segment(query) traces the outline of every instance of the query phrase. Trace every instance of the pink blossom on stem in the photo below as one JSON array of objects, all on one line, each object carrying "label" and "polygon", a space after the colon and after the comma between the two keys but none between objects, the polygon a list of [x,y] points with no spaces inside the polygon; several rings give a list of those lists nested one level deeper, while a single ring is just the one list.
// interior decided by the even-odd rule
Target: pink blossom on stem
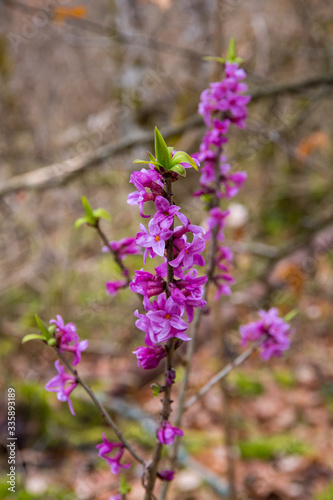
[{"label": "pink blossom on stem", "polygon": [[127,287],[127,281],[125,280],[116,280],[114,281],[110,281],[105,283],[106,289],[107,294],[114,296],[116,296],[119,290]]},{"label": "pink blossom on stem", "polygon": [[183,436],[184,432],[180,429],[171,426],[169,422],[165,421],[163,421],[160,428],[158,432],[158,438],[161,444],[168,445],[172,445],[176,436]]},{"label": "pink blossom on stem", "polygon": [[[45,386],[45,390],[52,392],[57,392],[57,399],[63,402],[67,401],[71,412],[75,417],[75,413],[73,408],[72,403],[69,397],[72,391],[76,388],[78,384],[74,376],[65,373],[65,367],[61,365],[59,360],[57,360],[54,365],[58,372],[58,374],[49,381]],[[70,384],[66,387],[67,382]]]},{"label": "pink blossom on stem", "polygon": [[272,308],[268,311],[259,310],[259,314],[262,319],[240,327],[240,332],[242,340],[242,346],[244,346],[250,341],[258,341],[262,336],[266,335],[269,337],[260,345],[261,354],[261,358],[267,362],[273,356],[278,357],[282,356],[282,352],[288,349],[290,345],[290,325],[278,316],[278,311],[276,308]]},{"label": "pink blossom on stem", "polygon": [[138,362],[137,365],[144,369],[152,369],[157,367],[160,362],[167,354],[165,349],[161,346],[156,346],[150,347],[143,346],[138,348],[132,353],[136,354]]},{"label": "pink blossom on stem", "polygon": [[[120,259],[124,259],[128,255],[140,254],[140,249],[135,242],[135,238],[131,238],[125,237],[118,241],[110,241],[110,245],[113,251],[117,254]],[[102,252],[110,252],[109,247],[105,245],[102,249]]]},{"label": "pink blossom on stem", "polygon": [[60,315],[56,315],[57,320],[51,319],[49,323],[57,325],[54,334],[56,341],[57,346],[62,354],[65,351],[71,352],[75,355],[72,363],[75,367],[81,360],[81,354],[88,346],[88,340],[79,341],[79,335],[78,337],[76,326],[72,323],[65,324],[63,319]]},{"label": "pink blossom on stem", "polygon": [[[120,461],[124,453],[125,449],[123,443],[114,442],[110,442],[105,436],[104,432],[102,436],[103,442],[95,447],[99,450],[99,456],[105,460],[110,467],[113,474],[118,474],[121,467],[126,469],[130,467],[130,464],[121,464]],[[115,457],[108,456],[114,449],[118,450]]]}]

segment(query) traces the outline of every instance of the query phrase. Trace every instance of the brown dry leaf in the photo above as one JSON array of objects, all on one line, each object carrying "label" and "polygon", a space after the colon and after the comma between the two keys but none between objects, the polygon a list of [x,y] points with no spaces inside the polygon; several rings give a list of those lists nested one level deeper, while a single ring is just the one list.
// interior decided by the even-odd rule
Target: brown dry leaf
[{"label": "brown dry leaf", "polygon": [[295,263],[291,261],[284,261],[278,265],[273,273],[272,278],[273,281],[283,283],[287,285],[295,294],[299,295],[303,291],[306,280],[306,275],[299,266]]},{"label": "brown dry leaf", "polygon": [[311,155],[315,150],[320,149],[328,149],[330,145],[330,140],[326,133],[322,131],[318,131],[311,134],[300,142],[296,149],[298,156],[302,159],[304,159]]},{"label": "brown dry leaf", "polygon": [[86,7],[82,6],[76,6],[72,7],[55,7],[54,12],[54,21],[61,22],[65,21],[68,18],[85,18],[87,15],[87,11]]}]

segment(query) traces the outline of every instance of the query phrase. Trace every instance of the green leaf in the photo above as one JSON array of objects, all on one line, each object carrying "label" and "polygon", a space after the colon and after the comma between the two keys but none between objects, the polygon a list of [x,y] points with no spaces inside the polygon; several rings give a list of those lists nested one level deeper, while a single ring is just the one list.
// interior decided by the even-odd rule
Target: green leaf
[{"label": "green leaf", "polygon": [[92,208],[91,207],[86,197],[84,196],[81,197],[81,198],[84,209],[86,214],[89,218],[93,218],[94,217]]},{"label": "green leaf", "polygon": [[226,60],[229,62],[235,62],[239,63],[243,62],[243,59],[239,57],[236,56],[236,43],[235,38],[231,38],[229,44]]},{"label": "green leaf", "polygon": [[190,164],[194,169],[198,171],[198,168],[192,157],[185,152],[183,151],[178,151],[172,158],[171,162],[171,166],[174,166],[180,163],[190,163]]},{"label": "green leaf", "polygon": [[283,320],[286,322],[290,322],[298,313],[299,312],[295,309],[291,311],[284,316]]},{"label": "green leaf", "polygon": [[27,341],[34,340],[40,340],[44,341],[45,339],[44,337],[39,334],[29,334],[25,336],[24,336],[22,340],[22,343],[29,342]]},{"label": "green leaf", "polygon": [[229,44],[227,54],[227,61],[234,62],[236,57],[236,43],[235,38],[231,38]]},{"label": "green leaf", "polygon": [[225,58],[212,56],[207,56],[203,57],[203,60],[210,61],[214,61],[222,63],[222,64],[226,62]]},{"label": "green leaf", "polygon": [[125,495],[131,491],[131,487],[127,482],[125,477],[123,476],[121,476],[120,480],[120,484],[119,493],[123,495]]},{"label": "green leaf", "polygon": [[155,153],[158,164],[162,165],[166,170],[169,170],[170,158],[169,151],[167,146],[161,134],[157,128],[156,126],[155,128]]},{"label": "green leaf", "polygon": [[87,218],[88,217],[82,217],[80,218],[79,218],[75,221],[74,225],[76,229],[77,229],[84,224],[89,223],[89,222]]},{"label": "green leaf", "polygon": [[38,327],[41,332],[43,337],[47,340],[51,337],[51,336],[47,328],[44,324],[42,320],[37,316],[39,315],[35,315],[35,319]]},{"label": "green leaf", "polygon": [[153,396],[153,397],[157,397],[159,393],[160,393],[162,388],[161,387],[159,384],[155,383],[150,386],[152,388]]},{"label": "green leaf", "polygon": [[154,160],[155,161],[150,160],[150,161],[139,160],[135,160],[134,163],[135,164],[153,164],[155,166],[159,167],[163,167],[163,165]]},{"label": "green leaf", "polygon": [[109,221],[111,220],[111,216],[110,215],[106,210],[102,208],[98,208],[98,209],[93,210],[93,213],[94,217],[99,218],[101,218]]},{"label": "green leaf", "polygon": [[54,338],[50,338],[47,342],[49,346],[54,347],[56,344],[56,340]]},{"label": "green leaf", "polygon": [[55,324],[51,324],[48,328],[48,330],[49,334],[53,336],[53,334],[56,328],[56,325]]},{"label": "green leaf", "polygon": [[175,172],[182,176],[186,177],[186,171],[184,167],[180,164],[173,166],[170,170]]}]

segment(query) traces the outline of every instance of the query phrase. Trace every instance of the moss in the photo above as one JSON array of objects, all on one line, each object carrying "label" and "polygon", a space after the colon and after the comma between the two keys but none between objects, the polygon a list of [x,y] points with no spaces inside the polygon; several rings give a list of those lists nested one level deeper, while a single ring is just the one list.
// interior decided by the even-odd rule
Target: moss
[{"label": "moss", "polygon": [[262,436],[238,443],[239,448],[241,452],[242,457],[247,460],[256,459],[267,460],[267,461],[272,459],[278,455],[306,455],[311,452],[311,447],[306,443],[291,436],[285,435],[276,435],[274,436],[266,437]]}]

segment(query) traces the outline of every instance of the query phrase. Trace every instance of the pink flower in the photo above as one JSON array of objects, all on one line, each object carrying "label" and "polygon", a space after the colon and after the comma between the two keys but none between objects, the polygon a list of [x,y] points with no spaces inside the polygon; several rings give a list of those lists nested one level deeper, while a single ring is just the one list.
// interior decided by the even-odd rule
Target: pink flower
[{"label": "pink flower", "polygon": [[[72,403],[69,397],[71,393],[78,385],[74,376],[66,374],[64,366],[60,365],[60,360],[56,360],[54,365],[58,372],[58,374],[49,381],[45,386],[45,390],[52,392],[57,392],[57,399],[63,402],[67,401],[71,412],[75,417],[75,413],[73,408]],[[70,383],[68,387],[66,387],[66,383]]]},{"label": "pink flower", "polygon": [[170,239],[174,232],[170,230],[159,229],[154,223],[152,219],[149,223],[149,233],[143,224],[140,224],[141,233],[140,231],[136,237],[136,243],[140,246],[145,248],[144,258],[144,262],[146,265],[146,260],[148,252],[149,252],[150,257],[154,257],[156,255],[163,256],[165,249],[165,242]]},{"label": "pink flower", "polygon": [[172,481],[174,478],[175,472],[172,470],[163,470],[159,472],[157,472],[157,476],[162,480],[167,481]]},{"label": "pink flower", "polygon": [[171,426],[168,422],[164,421],[163,421],[161,426],[158,432],[158,438],[161,444],[168,445],[172,445],[176,436],[183,436],[184,432],[180,429]]},{"label": "pink flower", "polygon": [[[128,255],[139,254],[140,250],[138,246],[137,246],[135,242],[135,238],[122,238],[121,240],[117,241],[110,241],[110,245],[113,251],[118,255],[120,259],[122,259]],[[102,252],[110,252],[110,251],[109,247],[105,245],[102,249]]]},{"label": "pink flower", "polygon": [[173,222],[175,216],[180,209],[181,208],[175,205],[170,205],[167,199],[162,196],[157,196],[155,200],[155,206],[157,211],[153,218],[151,222],[151,228],[155,226],[157,231],[161,230],[165,230],[169,229]]},{"label": "pink flower", "polygon": [[201,254],[205,248],[205,243],[203,239],[199,237],[195,233],[192,243],[187,242],[186,234],[179,239],[178,238],[174,240],[174,246],[179,252],[177,257],[168,263],[172,266],[177,267],[181,266],[185,269],[191,269],[195,265],[204,266],[205,262]]},{"label": "pink flower", "polygon": [[117,280],[115,281],[106,282],[105,284],[106,286],[106,290],[108,294],[114,296],[118,293],[119,289],[126,288],[128,283],[127,282],[126,280]]},{"label": "pink flower", "polygon": [[145,369],[152,369],[157,367],[162,359],[167,355],[165,349],[161,346],[148,347],[142,346],[144,347],[139,347],[132,353],[136,354],[138,362],[137,365]]},{"label": "pink flower", "polygon": [[[99,456],[105,460],[111,468],[111,472],[117,475],[121,467],[126,469],[130,467],[130,464],[121,464],[120,461],[124,453],[125,449],[123,443],[112,442],[108,441],[106,437],[104,432],[102,436],[103,442],[95,447],[99,450]],[[114,458],[108,457],[110,456],[106,456],[111,453],[115,449],[119,450]]]},{"label": "pink flower", "polygon": [[71,352],[75,355],[72,363],[74,367],[76,365],[81,361],[81,354],[88,346],[88,340],[79,341],[79,336],[78,336],[76,327],[73,323],[69,323],[65,325],[63,319],[60,315],[56,315],[57,320],[50,320],[49,324],[55,324],[56,328],[54,334],[58,348],[61,353],[65,351]]},{"label": "pink flower", "polygon": [[259,315],[261,316],[261,320],[244,325],[240,327],[240,332],[242,340],[242,346],[246,345],[248,341],[256,341],[265,335],[268,335],[268,339],[263,342],[260,347],[261,351],[261,358],[267,362],[272,356],[278,357],[282,356],[282,352],[288,349],[290,345],[289,335],[291,334],[290,329],[290,325],[278,316],[278,311],[276,308],[272,308],[268,311],[259,310]]}]

